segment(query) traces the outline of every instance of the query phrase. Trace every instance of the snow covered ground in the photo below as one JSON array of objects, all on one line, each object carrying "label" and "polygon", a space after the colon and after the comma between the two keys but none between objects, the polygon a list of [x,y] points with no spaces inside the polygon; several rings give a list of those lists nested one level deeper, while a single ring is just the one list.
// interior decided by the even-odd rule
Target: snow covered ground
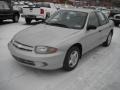
[{"label": "snow covered ground", "polygon": [[20,22],[18,23],[5,22],[5,23],[0,25],[0,90],[120,90],[120,28],[114,28],[114,34],[112,42],[110,46],[111,47],[104,48],[106,47],[99,46],[96,48],[85,54],[80,61],[76,69],[70,72],[66,72],[61,70],[57,70],[49,71],[34,69],[30,68],[20,65],[13,59],[8,50],[7,45],[15,33],[29,27],[33,26],[38,23],[33,23],[33,25],[26,25],[23,19],[20,19]]}]

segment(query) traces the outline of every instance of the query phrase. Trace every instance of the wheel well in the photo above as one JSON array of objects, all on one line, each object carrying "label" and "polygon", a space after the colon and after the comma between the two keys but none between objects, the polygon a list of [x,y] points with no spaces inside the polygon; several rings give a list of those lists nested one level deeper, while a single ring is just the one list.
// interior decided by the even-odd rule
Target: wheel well
[{"label": "wheel well", "polygon": [[[63,62],[63,68],[68,68],[65,63],[67,63],[66,60],[66,56],[68,52],[71,48],[76,46],[81,50],[81,54],[80,59],[82,55],[82,45],[79,43],[75,43],[77,44],[74,44],[68,49]],[[70,71],[69,68],[68,71]]]},{"label": "wheel well", "polygon": [[113,28],[110,32],[112,33],[113,36]]},{"label": "wheel well", "polygon": [[14,13],[14,16],[17,15],[20,17],[20,14],[18,13]]},{"label": "wheel well", "polygon": [[50,15],[50,12],[46,12],[46,15]]},{"label": "wheel well", "polygon": [[46,17],[50,17],[50,13],[48,11],[46,14]]},{"label": "wheel well", "polygon": [[75,43],[77,44],[72,45],[69,49],[75,46],[77,46],[81,51],[82,54],[82,45],[79,43]]}]

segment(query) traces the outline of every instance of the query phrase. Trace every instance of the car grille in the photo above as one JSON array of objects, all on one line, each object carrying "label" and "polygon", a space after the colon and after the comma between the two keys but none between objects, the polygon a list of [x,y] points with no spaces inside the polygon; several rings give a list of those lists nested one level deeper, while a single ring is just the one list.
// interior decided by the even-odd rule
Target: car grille
[{"label": "car grille", "polygon": [[34,66],[35,65],[33,61],[27,60],[17,57],[13,55],[13,56],[18,62],[30,65]]},{"label": "car grille", "polygon": [[116,19],[120,19],[120,16],[116,16]]},{"label": "car grille", "polygon": [[32,51],[33,49],[33,47],[28,45],[26,45],[16,41],[14,41],[12,42],[13,46],[14,46],[18,49],[26,51]]}]

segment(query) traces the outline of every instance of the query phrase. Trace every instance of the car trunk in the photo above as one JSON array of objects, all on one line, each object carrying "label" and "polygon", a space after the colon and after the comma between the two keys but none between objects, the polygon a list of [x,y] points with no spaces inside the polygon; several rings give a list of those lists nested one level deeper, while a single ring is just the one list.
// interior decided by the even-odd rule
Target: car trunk
[{"label": "car trunk", "polygon": [[23,7],[23,14],[26,15],[40,15],[40,8],[36,7]]}]

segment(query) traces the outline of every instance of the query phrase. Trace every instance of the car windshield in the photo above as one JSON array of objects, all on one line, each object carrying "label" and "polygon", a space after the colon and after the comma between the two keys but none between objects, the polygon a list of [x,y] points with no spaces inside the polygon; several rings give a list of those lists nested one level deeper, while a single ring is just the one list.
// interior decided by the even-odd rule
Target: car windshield
[{"label": "car windshield", "polygon": [[61,10],[55,13],[49,18],[46,20],[46,24],[51,25],[62,27],[69,28],[78,29],[82,29],[84,27],[86,19],[88,14],[84,12],[77,11],[65,10]]}]

